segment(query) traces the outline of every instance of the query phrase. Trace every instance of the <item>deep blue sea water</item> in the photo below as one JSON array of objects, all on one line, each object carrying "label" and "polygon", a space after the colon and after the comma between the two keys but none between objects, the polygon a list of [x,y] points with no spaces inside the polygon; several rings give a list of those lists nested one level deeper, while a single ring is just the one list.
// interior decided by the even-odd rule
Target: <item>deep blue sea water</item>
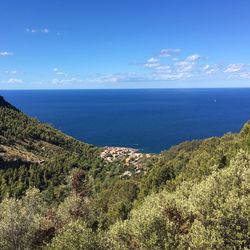
[{"label": "deep blue sea water", "polygon": [[56,128],[80,140],[99,146],[121,146],[137,148],[146,152],[159,152],[171,146],[187,140],[198,139],[214,136],[220,136],[227,132],[239,132],[242,126],[250,117],[250,89],[141,89],[139,90],[56,90],[0,91],[0,95],[3,95],[11,103],[29,115],[35,117],[44,122],[50,123]]}]

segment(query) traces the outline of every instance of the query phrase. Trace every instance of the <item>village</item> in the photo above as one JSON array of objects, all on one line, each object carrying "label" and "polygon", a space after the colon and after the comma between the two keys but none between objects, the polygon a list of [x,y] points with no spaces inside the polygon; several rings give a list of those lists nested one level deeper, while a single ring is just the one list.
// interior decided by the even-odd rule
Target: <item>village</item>
[{"label": "village", "polygon": [[[138,174],[142,172],[142,166],[141,161],[144,157],[149,158],[151,154],[145,154],[141,153],[138,149],[122,147],[104,147],[104,150],[101,152],[100,157],[106,161],[111,162],[119,160],[124,162],[125,166],[133,166],[135,169],[135,173]],[[120,176],[123,177],[128,177],[132,176],[132,172],[127,170]]]}]

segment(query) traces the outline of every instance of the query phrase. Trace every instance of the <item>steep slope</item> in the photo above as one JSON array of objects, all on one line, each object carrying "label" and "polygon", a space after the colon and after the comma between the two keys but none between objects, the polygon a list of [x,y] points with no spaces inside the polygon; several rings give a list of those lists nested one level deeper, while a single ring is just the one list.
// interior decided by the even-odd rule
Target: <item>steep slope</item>
[{"label": "steep slope", "polygon": [[0,107],[2,107],[3,109],[3,107],[12,109],[16,111],[20,111],[18,109],[9,103],[1,96],[0,97]]},{"label": "steep slope", "polygon": [[[141,205],[132,211],[129,219],[123,222],[118,221],[109,230],[108,235],[109,249],[121,249],[125,250],[148,249],[249,249],[250,243],[250,189],[249,185],[250,179],[250,154],[241,149],[225,169],[215,169],[210,175],[206,176],[199,182],[196,180],[183,181],[176,191],[170,192],[163,190],[157,194],[153,194],[149,196],[143,201]],[[57,241],[62,243],[61,235],[59,235]]]},{"label": "steep slope", "polygon": [[8,166],[16,165],[15,161],[27,165],[30,163],[41,163],[47,160],[55,154],[74,153],[74,152],[82,156],[89,157],[94,156],[97,149],[90,145],[78,142],[78,141],[62,133],[48,125],[39,123],[36,119],[29,118],[10,104],[0,97],[0,141],[2,145],[1,155],[2,161],[2,168],[5,164]]},{"label": "steep slope", "polygon": [[[250,242],[250,189],[249,185],[250,171],[250,122],[246,123],[240,133],[182,143],[157,155],[140,155],[139,170],[137,160],[128,161],[126,157],[121,160],[117,152],[128,155],[131,160],[131,150],[113,148],[104,150],[78,141],[56,130],[48,125],[39,123],[36,119],[30,118],[0,97],[0,200],[0,249],[7,249],[203,249],[248,249]],[[128,171],[130,175],[123,175]]]},{"label": "steep slope", "polygon": [[[26,115],[7,102],[1,96],[0,101],[0,198],[10,195],[17,197],[22,196],[29,187],[34,186],[43,191],[49,202],[63,200],[68,191],[67,185],[70,173],[74,169],[82,169],[92,180],[92,194],[99,192],[103,187],[107,187],[121,178],[128,178],[124,173],[130,173],[129,177],[137,179],[139,175],[143,174],[142,170],[137,170],[137,164],[142,169],[143,155],[133,152],[108,162],[101,154],[105,149],[95,147],[91,145],[81,142],[55,129],[49,125],[40,123],[39,121]],[[130,176],[137,171],[137,177]],[[140,161],[135,161],[137,156]],[[129,157],[129,161],[125,160]]]},{"label": "steep slope", "polygon": [[[74,167],[89,168],[89,166],[97,165],[101,160],[99,157],[99,149],[91,145],[77,141],[73,138],[62,133],[48,125],[42,124],[35,119],[29,117],[24,114],[7,102],[1,96],[0,101],[0,164],[1,174],[5,175],[0,181],[0,192],[2,197],[8,193],[18,195],[24,192],[28,186],[33,185],[43,189],[53,186],[59,185],[66,177],[68,171]],[[15,173],[17,180],[11,179],[11,175]]]},{"label": "steep slope", "polygon": [[182,143],[167,150],[158,155],[154,158],[154,162],[145,176],[142,181],[141,188],[141,197],[144,197],[151,193],[164,189],[171,191],[173,191],[185,181],[200,181],[210,175],[216,170],[222,169],[228,167],[231,161],[236,155],[240,149],[249,151],[250,147],[250,122],[247,122],[243,127],[239,134],[228,133],[221,137],[213,137],[202,140],[196,140]]}]

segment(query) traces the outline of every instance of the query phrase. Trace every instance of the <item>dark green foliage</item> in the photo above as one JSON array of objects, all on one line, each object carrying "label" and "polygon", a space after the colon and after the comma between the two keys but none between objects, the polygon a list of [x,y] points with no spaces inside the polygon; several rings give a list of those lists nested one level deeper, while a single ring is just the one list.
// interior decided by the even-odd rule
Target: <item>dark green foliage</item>
[{"label": "dark green foliage", "polygon": [[[50,126],[39,123],[36,119],[30,118],[0,98],[0,231],[0,244],[2,249],[121,249],[248,249],[250,242],[250,210],[250,186],[250,158],[249,154],[250,144],[250,123],[246,123],[239,134],[227,134],[220,138],[215,137],[204,140],[185,142],[159,154],[144,159],[139,165],[143,172],[135,174],[136,166],[126,165],[120,160],[108,163],[99,158],[101,149],[78,141],[56,130]],[[121,177],[126,170],[134,174],[130,177]]]},{"label": "dark green foliage", "polygon": [[[1,144],[7,147],[7,159],[0,159],[0,196],[4,197],[8,195],[19,197],[23,195],[28,187],[36,187],[43,191],[48,200],[63,200],[65,195],[64,188],[66,184],[69,173],[73,168],[85,169],[89,170],[102,169],[99,165],[103,165],[102,161],[99,157],[98,149],[90,145],[78,141],[56,130],[50,126],[39,123],[36,119],[32,119],[14,108],[9,103],[0,105],[0,134]],[[15,153],[18,154],[14,157],[11,155]],[[60,197],[57,197],[57,193],[60,193]],[[34,160],[28,161],[29,157]],[[11,153],[12,148],[14,153]]]},{"label": "dark green foliage", "polygon": [[217,168],[221,169],[227,166],[232,158],[237,153],[240,148],[244,148],[241,138],[238,134],[227,134],[220,138],[210,138],[205,140],[186,142],[173,147],[169,150],[162,153],[156,158],[158,159],[142,181],[140,197],[144,197],[149,194],[155,191],[161,190],[162,188],[166,188],[170,191],[172,191],[180,184],[184,181],[193,180],[199,181],[212,173]]},{"label": "dark green foliage", "polygon": [[132,180],[121,180],[114,182],[114,184],[109,186],[109,187],[104,189],[94,197],[91,201],[90,205],[93,211],[92,218],[93,218],[92,225],[97,228],[100,227],[103,229],[106,229],[112,224],[119,219],[123,220],[127,218],[129,213],[133,206],[133,202],[136,200],[137,196],[139,190],[137,182]]}]

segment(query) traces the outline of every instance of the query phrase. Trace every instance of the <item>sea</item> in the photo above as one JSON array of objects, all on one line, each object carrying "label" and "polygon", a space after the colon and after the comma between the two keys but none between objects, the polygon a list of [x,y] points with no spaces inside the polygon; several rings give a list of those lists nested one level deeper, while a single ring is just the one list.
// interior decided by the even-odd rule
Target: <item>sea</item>
[{"label": "sea", "polygon": [[0,90],[0,94],[8,101],[22,111],[30,116],[34,117],[43,122],[51,124],[54,127],[82,141],[98,146],[115,146],[136,148],[143,152],[157,153],[169,148],[172,146],[188,140],[201,139],[214,136],[221,136],[225,133],[232,132],[239,132],[242,127],[250,118],[250,89],[238,88],[228,89],[133,89],[79,90]]}]

